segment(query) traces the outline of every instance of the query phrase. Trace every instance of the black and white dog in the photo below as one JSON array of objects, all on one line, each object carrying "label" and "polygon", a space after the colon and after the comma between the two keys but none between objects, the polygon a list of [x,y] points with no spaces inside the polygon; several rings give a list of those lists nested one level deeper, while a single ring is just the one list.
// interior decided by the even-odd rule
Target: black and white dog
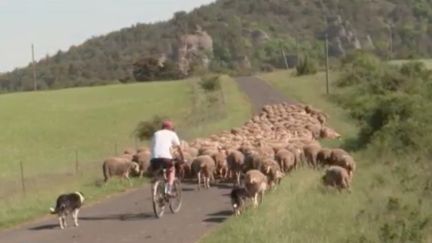
[{"label": "black and white dog", "polygon": [[67,215],[72,214],[73,219],[76,227],[78,226],[78,217],[79,211],[85,199],[82,193],[80,192],[75,192],[73,193],[60,195],[57,199],[55,208],[50,208],[51,214],[57,214],[59,220],[60,228],[63,229],[67,227],[66,218]]},{"label": "black and white dog", "polygon": [[245,188],[236,187],[234,188],[233,188],[230,195],[232,207],[233,207],[233,210],[236,216],[240,215],[245,208],[246,199],[250,197],[248,193]]}]

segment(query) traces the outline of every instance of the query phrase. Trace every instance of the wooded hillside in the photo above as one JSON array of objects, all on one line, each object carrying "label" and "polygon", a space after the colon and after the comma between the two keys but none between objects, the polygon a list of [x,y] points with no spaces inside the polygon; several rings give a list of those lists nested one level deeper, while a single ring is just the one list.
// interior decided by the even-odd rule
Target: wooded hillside
[{"label": "wooded hillside", "polygon": [[[206,53],[205,62],[207,67],[214,71],[241,71],[245,69],[269,70],[286,66],[281,53],[283,49],[286,53],[289,65],[295,65],[298,54],[310,56],[318,61],[322,58],[324,33],[327,33],[330,41],[330,54],[335,57],[340,57],[355,49],[368,49],[386,58],[406,58],[431,56],[432,52],[432,2],[428,0],[250,0],[219,0],[214,3],[197,9],[189,13],[177,12],[170,21],[153,24],[137,24],[103,36],[92,38],[78,46],[73,46],[67,51],[43,59],[36,64],[38,88],[43,89],[96,85],[107,83],[135,81],[135,74],[144,74],[134,69],[134,65],[147,58],[157,59],[165,55],[169,67],[160,68],[164,72],[163,78],[176,75],[170,68],[176,67],[179,55],[179,41],[182,36],[194,33],[198,25],[212,38],[213,44],[211,53]],[[33,89],[31,66],[0,75],[0,91],[7,92]],[[191,67],[190,74],[201,69],[193,67],[196,63],[192,60],[188,60]],[[147,68],[158,71],[154,66],[143,64]]]}]

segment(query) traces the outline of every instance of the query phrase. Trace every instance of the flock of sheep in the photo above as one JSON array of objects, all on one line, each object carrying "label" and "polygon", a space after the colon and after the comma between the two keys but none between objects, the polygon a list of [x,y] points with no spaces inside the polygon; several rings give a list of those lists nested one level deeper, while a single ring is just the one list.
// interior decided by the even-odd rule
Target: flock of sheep
[{"label": "flock of sheep", "polygon": [[[345,150],[324,148],[319,143],[319,139],[339,139],[340,135],[332,129],[326,126],[327,115],[309,106],[297,104],[282,103],[264,106],[261,112],[248,121],[241,127],[236,128],[205,138],[198,138],[190,142],[182,141],[181,145],[184,154],[185,162],[176,165],[177,175],[181,180],[196,178],[198,182],[198,188],[210,188],[210,183],[217,179],[223,182],[232,181],[235,186],[231,195],[235,212],[239,214],[246,198],[252,199],[254,206],[258,205],[258,198],[263,196],[265,191],[280,183],[284,176],[303,166],[308,166],[314,169],[321,167],[328,167],[321,180],[325,185],[349,190],[356,166],[353,158]],[[150,158],[150,152],[148,148],[126,149],[122,155],[104,160],[103,171],[106,182],[111,176],[120,176],[128,178],[130,173],[141,176],[149,172]]]}]

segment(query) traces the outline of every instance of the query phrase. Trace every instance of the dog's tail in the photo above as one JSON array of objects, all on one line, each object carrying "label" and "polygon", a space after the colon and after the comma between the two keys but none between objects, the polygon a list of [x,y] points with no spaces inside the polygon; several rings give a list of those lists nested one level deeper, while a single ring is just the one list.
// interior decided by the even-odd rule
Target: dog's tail
[{"label": "dog's tail", "polygon": [[53,214],[58,214],[56,213],[60,212],[66,208],[66,205],[62,204],[57,204],[55,208],[50,207],[52,208],[50,208],[50,213]]},{"label": "dog's tail", "polygon": [[52,214],[56,214],[57,212],[57,210],[52,207],[50,209],[50,213]]}]

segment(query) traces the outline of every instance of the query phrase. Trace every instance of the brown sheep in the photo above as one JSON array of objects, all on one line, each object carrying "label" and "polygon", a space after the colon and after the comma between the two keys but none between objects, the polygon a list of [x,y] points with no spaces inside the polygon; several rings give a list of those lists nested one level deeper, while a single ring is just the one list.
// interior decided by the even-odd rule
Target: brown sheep
[{"label": "brown sheep", "polygon": [[188,152],[183,152],[184,161],[180,163],[175,163],[177,173],[178,177],[180,180],[184,180],[186,178],[191,176],[191,166],[193,158]]},{"label": "brown sheep", "polygon": [[332,150],[327,148],[323,148],[318,152],[317,157],[317,163],[322,166],[327,165],[329,165],[331,158]]},{"label": "brown sheep", "polygon": [[279,185],[284,175],[284,173],[282,173],[281,168],[277,162],[275,160],[271,159],[267,159],[263,161],[263,165],[261,169],[261,172],[267,176],[270,188],[272,188],[276,185]]},{"label": "brown sheep", "polygon": [[255,169],[256,170],[260,170],[262,165],[263,159],[262,155],[255,151],[250,151],[245,154],[245,156],[243,170],[243,172],[247,172],[247,171]]},{"label": "brown sheep", "polygon": [[135,149],[131,148],[127,148],[123,151],[123,155],[124,154],[134,155],[137,151]]},{"label": "brown sheep", "polygon": [[132,161],[137,163],[139,166],[139,177],[142,178],[144,174],[144,173],[148,172],[150,166],[151,154],[149,151],[142,151],[134,155],[133,156]]},{"label": "brown sheep", "polygon": [[294,154],[295,160],[295,168],[299,168],[297,167],[301,166],[305,159],[304,156],[304,152],[302,148],[304,146],[300,145],[291,145],[287,147],[286,148],[286,149]]},{"label": "brown sheep", "polygon": [[322,127],[320,133],[320,138],[327,139],[340,139],[341,137],[341,135],[334,130],[330,128],[326,127]]},{"label": "brown sheep", "polygon": [[349,192],[350,190],[351,179],[346,169],[342,167],[338,166],[331,166],[326,170],[325,174],[322,178],[324,185],[336,187],[339,191],[343,189],[347,189]]},{"label": "brown sheep", "polygon": [[287,150],[283,149],[281,150],[279,150],[275,157],[277,162],[278,162],[282,171],[283,172],[288,173],[286,172],[291,172],[295,167],[296,166],[295,159],[295,155],[291,152]]},{"label": "brown sheep", "polygon": [[134,154],[133,154],[126,153],[122,154],[118,156],[115,157],[119,158],[122,158],[127,160],[128,161],[132,162]]},{"label": "brown sheep", "polygon": [[127,159],[115,157],[114,157],[104,160],[102,168],[103,168],[104,181],[107,182],[110,177],[117,176],[129,180],[129,176],[130,172],[140,173],[139,172],[139,166],[137,163],[129,161]]},{"label": "brown sheep", "polygon": [[201,148],[198,151],[198,156],[207,155],[211,156],[212,155],[217,152],[217,150],[213,148],[205,147]]},{"label": "brown sheep", "polygon": [[145,152],[150,152],[150,149],[147,147],[142,146],[144,147],[139,147],[136,152],[138,153]]},{"label": "brown sheep", "polygon": [[244,165],[245,156],[240,151],[234,150],[228,153],[227,160],[229,171],[231,175],[235,175],[235,183],[236,185],[240,185],[240,177],[242,169]]},{"label": "brown sheep", "polygon": [[186,149],[185,150],[184,152],[188,153],[193,157],[197,157],[199,152],[199,151],[198,149],[193,147],[190,147]]},{"label": "brown sheep", "polygon": [[308,164],[314,168],[316,168],[317,164],[317,160],[316,162],[318,152],[320,151],[321,147],[315,144],[310,144],[312,145],[307,145],[303,148],[306,161],[308,162]]},{"label": "brown sheep", "polygon": [[331,165],[336,165],[345,168],[348,172],[349,176],[352,178],[354,172],[356,168],[356,164],[354,160],[351,155],[350,155],[345,151],[341,149],[335,149],[333,150],[332,150],[330,162]]},{"label": "brown sheep", "polygon": [[212,157],[207,155],[201,155],[194,159],[191,166],[193,173],[196,174],[198,181],[198,190],[202,189],[201,188],[201,179],[203,179],[204,188],[210,188],[210,180],[214,181],[214,177],[215,167],[216,169],[215,163]]},{"label": "brown sheep", "polygon": [[262,203],[264,194],[268,187],[268,178],[263,173],[258,170],[251,170],[246,173],[245,178],[245,188],[248,193],[253,199],[254,206],[257,207],[258,205],[258,197],[260,197],[260,203]]},{"label": "brown sheep", "polygon": [[212,155],[213,160],[214,159],[216,166],[216,174],[222,179],[226,179],[228,175],[228,167],[226,151],[224,150],[219,150],[218,152]]}]

